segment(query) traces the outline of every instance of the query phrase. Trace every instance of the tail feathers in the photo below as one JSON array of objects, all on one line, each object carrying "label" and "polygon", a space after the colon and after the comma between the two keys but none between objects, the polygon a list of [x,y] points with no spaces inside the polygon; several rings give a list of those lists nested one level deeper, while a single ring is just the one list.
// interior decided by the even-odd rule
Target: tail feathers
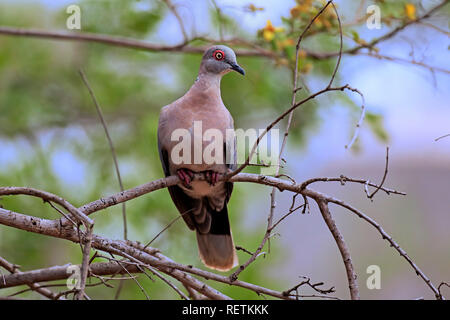
[{"label": "tail feathers", "polygon": [[203,230],[197,226],[196,234],[200,258],[205,265],[210,268],[221,271],[227,271],[238,265],[238,260],[231,232],[228,216],[227,204],[222,205],[221,211],[217,211],[210,206],[209,201],[203,201],[203,210],[207,210],[207,215],[210,221],[208,230]]},{"label": "tail feathers", "polygon": [[196,227],[197,230],[201,233],[208,233],[211,228],[212,218],[210,212],[208,212],[208,205],[206,199],[200,200],[197,206],[197,208],[192,212],[192,216],[194,220]]},{"label": "tail feathers", "polygon": [[227,271],[238,265],[238,260],[232,237],[231,232],[228,234],[213,234],[211,233],[203,234],[197,231],[197,240],[200,258],[205,265],[210,268],[221,271]]}]

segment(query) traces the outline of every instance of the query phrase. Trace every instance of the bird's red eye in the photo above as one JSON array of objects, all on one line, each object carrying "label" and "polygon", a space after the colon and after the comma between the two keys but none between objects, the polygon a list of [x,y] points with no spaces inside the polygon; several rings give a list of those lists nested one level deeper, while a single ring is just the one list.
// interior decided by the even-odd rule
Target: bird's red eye
[{"label": "bird's red eye", "polygon": [[220,61],[224,59],[225,57],[225,53],[221,50],[215,50],[213,54],[213,56],[215,59]]}]

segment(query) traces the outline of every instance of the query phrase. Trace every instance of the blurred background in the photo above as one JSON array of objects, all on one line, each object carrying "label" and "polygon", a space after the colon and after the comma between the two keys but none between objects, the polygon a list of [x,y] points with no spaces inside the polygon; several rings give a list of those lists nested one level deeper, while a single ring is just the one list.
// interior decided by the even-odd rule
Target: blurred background
[{"label": "blurred background", "polygon": [[[406,192],[407,196],[389,195],[379,191],[372,201],[366,198],[363,185],[319,183],[310,187],[346,201],[379,222],[436,285],[450,279],[450,139],[434,140],[450,132],[449,23],[450,6],[446,5],[424,23],[413,24],[389,40],[377,44],[371,53],[400,58],[414,63],[375,58],[366,54],[343,55],[335,85],[349,84],[364,93],[367,113],[356,144],[346,150],[360,115],[361,97],[352,93],[330,93],[302,106],[295,113],[284,157],[287,161],[282,170],[299,182],[312,177],[338,177],[342,174],[379,183],[384,173],[386,146],[390,147],[389,172],[385,185]],[[120,191],[113,162],[104,132],[88,93],[79,76],[78,69],[84,70],[101,106],[114,143],[125,189],[163,177],[157,150],[156,130],[160,108],[185,94],[196,78],[201,54],[148,52],[93,43],[72,42],[0,35],[0,186],[28,186],[58,194],[77,206]],[[304,1],[172,0],[182,19],[187,37],[215,39],[222,44],[236,37],[278,54],[281,58],[237,57],[246,73],[244,78],[234,72],[222,80],[222,98],[235,120],[236,128],[264,128],[291,104],[292,66],[295,56],[295,41],[301,31],[325,2]],[[185,41],[178,21],[165,2],[156,0],[96,1],[16,1],[0,0],[0,25],[4,26],[75,32],[89,32],[134,38],[160,44],[175,45]],[[271,240],[270,253],[261,257],[240,275],[240,279],[282,291],[301,281],[300,276],[308,276],[315,282],[324,282],[324,288],[336,287],[335,297],[349,298],[345,270],[336,246],[315,205],[311,203],[311,213],[295,213],[282,223]],[[341,208],[331,206],[332,213],[349,247],[358,276],[362,299],[431,299],[435,296],[398,253],[369,225]],[[367,43],[406,22],[420,16],[441,1],[343,1],[336,1],[344,29],[344,49]],[[78,244],[0,226],[0,255],[25,270],[82,262]],[[270,204],[270,187],[237,183],[230,202],[230,219],[236,244],[254,252],[264,235]],[[315,59],[306,52],[336,53],[339,49],[337,22],[332,10],[327,10],[305,39],[300,58],[299,75],[304,88],[298,95],[299,99],[327,85],[337,58]],[[166,189],[127,202],[128,238],[146,243],[178,215]],[[197,255],[195,236],[180,219],[152,244],[177,262],[202,267]],[[39,200],[24,196],[1,197],[0,205],[8,209],[45,218],[59,218],[58,213]],[[123,238],[122,207],[116,206],[94,214],[96,234],[115,239]],[[163,283],[140,275],[139,279],[152,299],[171,299],[179,297]],[[81,9],[81,31],[66,30],[66,7],[76,3]],[[224,293],[238,299],[263,299],[252,292],[227,285],[210,283]],[[373,3],[381,8],[381,29],[367,29],[366,8]],[[370,264],[381,268],[381,289],[369,290],[366,284]],[[121,299],[146,299],[134,281],[127,281],[121,295]],[[102,287],[88,288],[87,294],[93,299],[113,299],[116,290]],[[278,194],[276,216],[281,217],[290,208],[292,194]],[[27,292],[19,297],[39,299],[39,295]],[[207,45],[208,41],[197,39],[189,45]],[[2,296],[17,292],[15,288],[1,291]],[[240,263],[249,257],[239,250]],[[311,290],[303,288],[300,294],[313,294]],[[282,122],[278,127],[282,131],[287,123]]]}]

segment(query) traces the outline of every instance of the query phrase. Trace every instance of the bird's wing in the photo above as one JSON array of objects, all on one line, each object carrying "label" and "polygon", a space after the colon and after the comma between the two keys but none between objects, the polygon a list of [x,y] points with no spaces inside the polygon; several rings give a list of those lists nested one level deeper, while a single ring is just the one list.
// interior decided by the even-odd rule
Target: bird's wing
[{"label": "bird's wing", "polygon": [[[175,205],[181,214],[185,222],[191,230],[195,230],[195,224],[191,217],[191,211],[198,207],[198,200],[188,197],[182,190],[179,186],[168,186],[169,193]],[[171,175],[170,170],[170,166],[168,152],[165,148],[162,139],[162,137],[166,137],[165,132],[168,119],[167,118],[168,116],[164,109],[161,112],[158,127],[158,148],[160,160],[163,168],[164,173],[166,177]]]}]

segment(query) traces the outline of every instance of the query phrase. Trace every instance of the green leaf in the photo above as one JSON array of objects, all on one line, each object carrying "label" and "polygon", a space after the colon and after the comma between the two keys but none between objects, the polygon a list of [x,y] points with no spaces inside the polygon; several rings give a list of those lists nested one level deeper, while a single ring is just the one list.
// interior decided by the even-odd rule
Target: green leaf
[{"label": "green leaf", "polygon": [[382,142],[386,142],[390,139],[389,138],[388,134],[385,128],[383,123],[384,119],[382,115],[369,112],[367,112],[366,115],[365,119],[372,131],[378,139],[382,141]]}]

